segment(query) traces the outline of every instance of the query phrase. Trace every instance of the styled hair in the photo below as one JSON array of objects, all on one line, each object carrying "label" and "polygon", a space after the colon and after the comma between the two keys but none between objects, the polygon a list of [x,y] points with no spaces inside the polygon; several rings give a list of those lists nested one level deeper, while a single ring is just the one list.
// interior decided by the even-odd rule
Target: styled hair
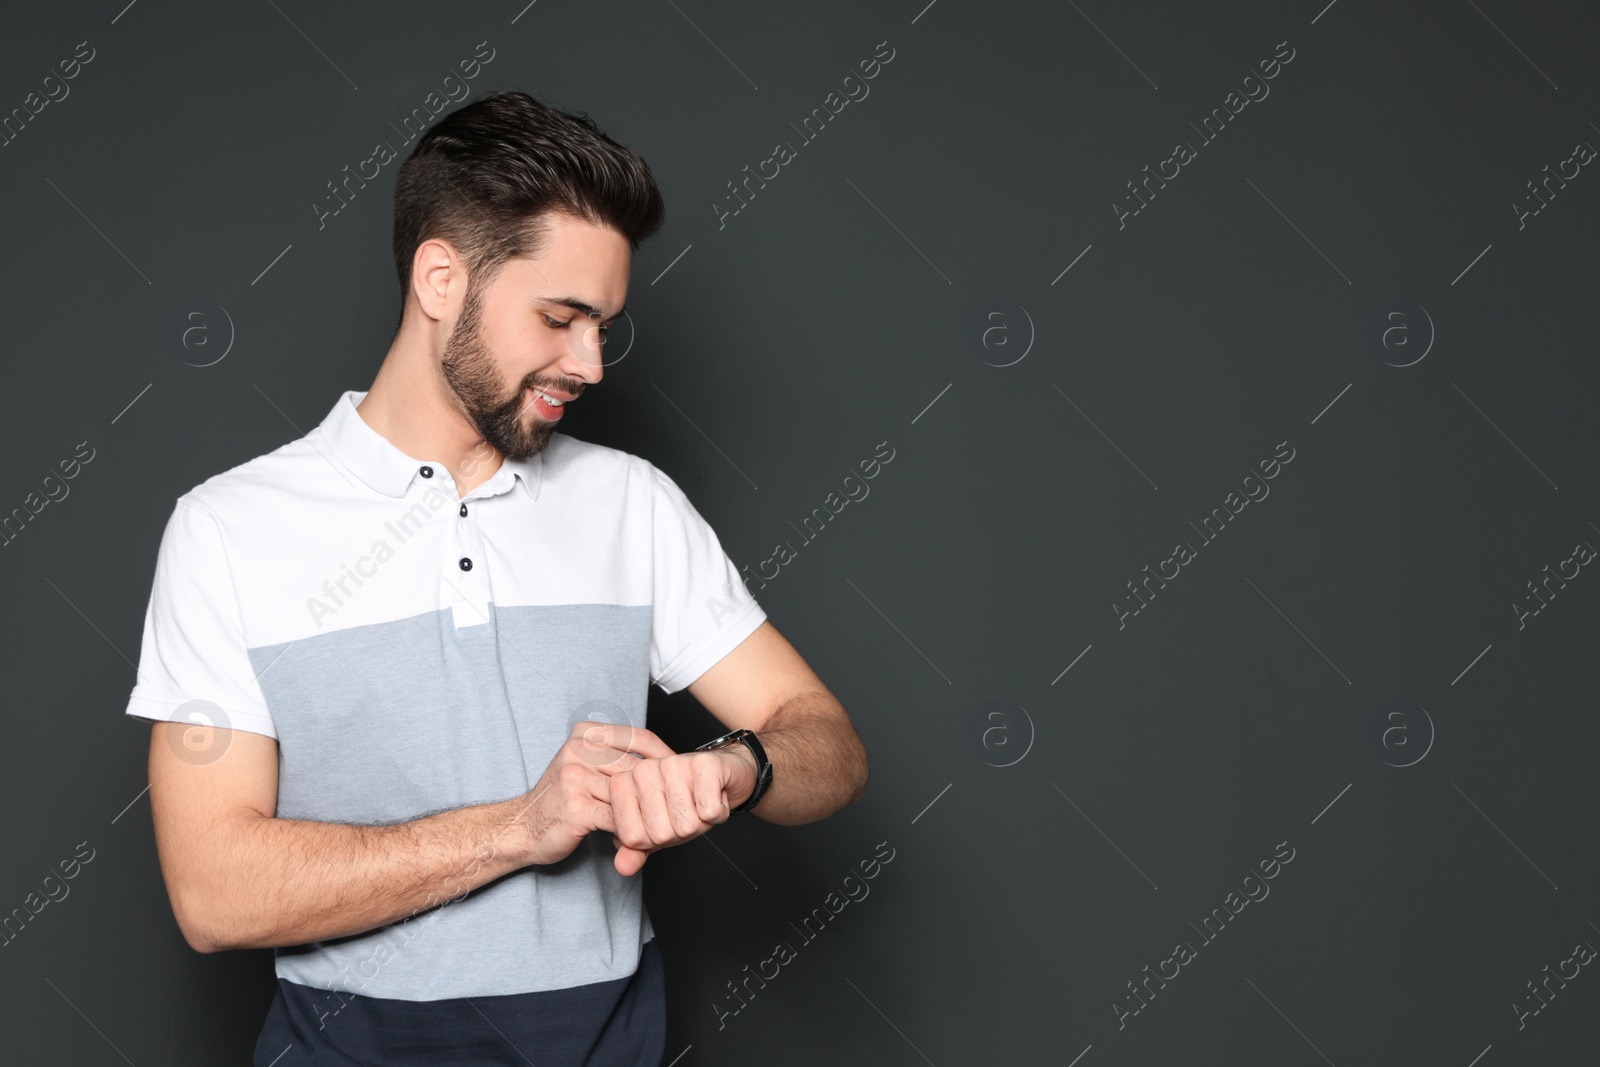
[{"label": "styled hair", "polygon": [[665,202],[643,157],[611,140],[588,115],[575,115],[549,106],[518,90],[490,92],[446,115],[425,132],[398,171],[394,196],[393,249],[403,316],[415,251],[426,239],[445,238],[464,255],[472,290],[488,283],[511,256],[537,256],[547,234],[549,215],[563,215],[620,231],[634,249],[662,226]]}]

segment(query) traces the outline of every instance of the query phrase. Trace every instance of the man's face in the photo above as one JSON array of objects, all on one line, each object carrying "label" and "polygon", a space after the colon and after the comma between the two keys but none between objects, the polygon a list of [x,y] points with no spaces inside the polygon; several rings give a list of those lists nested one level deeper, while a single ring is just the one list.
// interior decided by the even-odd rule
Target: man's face
[{"label": "man's face", "polygon": [[602,377],[604,329],[622,312],[632,252],[625,237],[613,229],[554,215],[540,257],[509,259],[486,286],[470,283],[462,311],[446,343],[440,367],[458,408],[486,441],[507,458],[521,460],[537,455],[546,445],[564,411],[535,396],[539,391],[558,401],[571,400]]}]

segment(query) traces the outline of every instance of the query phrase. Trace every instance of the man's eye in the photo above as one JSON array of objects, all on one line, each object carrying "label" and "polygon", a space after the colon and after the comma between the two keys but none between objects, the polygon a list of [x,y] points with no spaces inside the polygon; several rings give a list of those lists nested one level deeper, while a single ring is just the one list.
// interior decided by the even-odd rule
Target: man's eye
[{"label": "man's eye", "polygon": [[544,317],[548,325],[552,328],[557,329],[565,327],[567,325],[567,321],[560,321],[551,319],[548,315],[544,316]]}]

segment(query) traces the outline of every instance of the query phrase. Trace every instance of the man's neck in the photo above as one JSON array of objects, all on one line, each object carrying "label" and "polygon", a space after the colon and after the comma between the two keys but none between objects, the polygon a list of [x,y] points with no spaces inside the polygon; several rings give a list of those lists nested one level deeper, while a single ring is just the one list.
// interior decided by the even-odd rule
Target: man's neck
[{"label": "man's neck", "polygon": [[497,472],[504,460],[501,453],[482,438],[458,410],[443,396],[442,384],[430,372],[433,364],[406,351],[397,337],[357,411],[366,423],[407,455],[421,462],[444,463],[462,497]]}]

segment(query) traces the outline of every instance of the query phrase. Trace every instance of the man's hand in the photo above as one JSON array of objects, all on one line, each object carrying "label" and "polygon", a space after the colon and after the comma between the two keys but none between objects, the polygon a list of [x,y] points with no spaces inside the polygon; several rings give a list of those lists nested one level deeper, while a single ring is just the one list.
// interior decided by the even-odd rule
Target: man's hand
[{"label": "man's hand", "polygon": [[[618,872],[628,877],[639,871],[652,851],[689,841],[729,817],[731,810],[753,793],[756,782],[756,759],[742,743],[718,750],[661,755],[634,748],[646,757],[609,776],[613,839],[618,849],[614,862]],[[666,748],[650,731],[636,730],[634,735],[647,734],[654,743]]]},{"label": "man's hand", "polygon": [[[630,726],[580,720],[575,726],[536,784],[518,807],[519,817],[527,834],[527,863],[550,864],[569,856],[590,832],[598,829],[617,833],[618,826],[613,814],[611,783],[642,763],[678,756],[651,731]],[[642,864],[642,859],[629,870],[623,870],[619,852],[618,869],[629,875]]]}]

